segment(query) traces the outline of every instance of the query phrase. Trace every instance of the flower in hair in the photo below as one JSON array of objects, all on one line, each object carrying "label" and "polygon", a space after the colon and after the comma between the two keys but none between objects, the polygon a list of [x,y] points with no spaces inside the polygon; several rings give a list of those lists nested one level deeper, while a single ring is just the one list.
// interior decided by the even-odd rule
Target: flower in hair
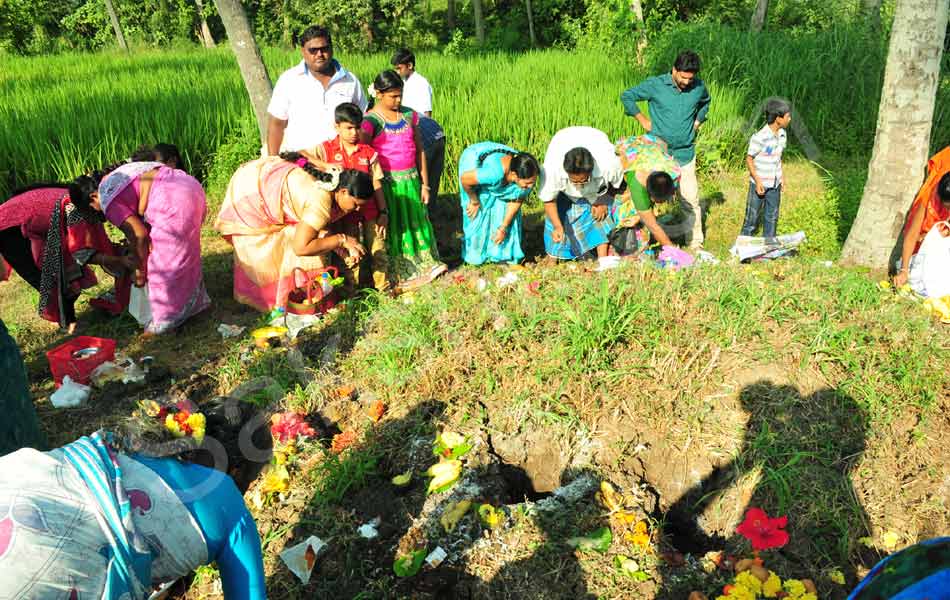
[{"label": "flower in hair", "polygon": [[301,168],[306,167],[309,163],[309,162],[306,158],[302,157],[296,160],[296,165]]}]

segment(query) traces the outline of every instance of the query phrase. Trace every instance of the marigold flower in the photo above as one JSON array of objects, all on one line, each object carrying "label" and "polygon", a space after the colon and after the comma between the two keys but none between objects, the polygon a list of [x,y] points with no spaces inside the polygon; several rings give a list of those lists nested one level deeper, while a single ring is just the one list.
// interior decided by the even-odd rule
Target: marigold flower
[{"label": "marigold flower", "polygon": [[770,571],[769,573],[769,577],[762,585],[762,594],[767,598],[776,598],[782,590],[782,583],[780,578],[775,573]]},{"label": "marigold flower", "polygon": [[800,580],[794,579],[789,579],[784,582],[783,587],[792,599],[798,599],[806,593],[805,585]]},{"label": "marigold flower", "polygon": [[336,454],[338,454],[353,444],[357,438],[356,433],[352,431],[348,431],[333,436],[331,446],[331,451]]},{"label": "marigold flower", "polygon": [[165,425],[166,429],[172,433],[176,437],[183,437],[185,434],[181,428],[178,422],[173,415],[168,414],[165,419]]},{"label": "marigold flower", "polygon": [[749,571],[744,571],[736,575],[735,582],[737,587],[741,587],[753,593],[753,595],[758,595],[762,590],[762,582]]}]

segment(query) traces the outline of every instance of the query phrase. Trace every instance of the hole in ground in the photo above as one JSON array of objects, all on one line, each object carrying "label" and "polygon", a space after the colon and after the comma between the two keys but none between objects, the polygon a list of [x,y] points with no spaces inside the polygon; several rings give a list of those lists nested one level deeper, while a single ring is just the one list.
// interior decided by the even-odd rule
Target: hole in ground
[{"label": "hole in ground", "polygon": [[531,478],[525,470],[519,466],[505,463],[500,461],[498,466],[500,475],[504,483],[505,488],[502,497],[505,504],[515,504],[523,502],[527,500],[534,502],[551,496],[553,492],[541,492],[537,491]]}]

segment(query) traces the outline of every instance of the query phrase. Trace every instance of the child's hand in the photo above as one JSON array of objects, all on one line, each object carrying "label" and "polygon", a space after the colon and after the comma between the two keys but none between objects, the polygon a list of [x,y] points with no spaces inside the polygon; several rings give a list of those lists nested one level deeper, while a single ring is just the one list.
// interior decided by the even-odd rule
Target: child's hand
[{"label": "child's hand", "polygon": [[760,182],[756,182],[755,186],[756,194],[761,197],[765,195],[765,190],[764,185]]},{"label": "child's hand", "polygon": [[384,240],[386,239],[387,230],[388,226],[388,214],[379,214],[376,220],[375,227],[376,232],[377,236]]},{"label": "child's hand", "polygon": [[565,238],[565,234],[564,230],[562,225],[562,227],[556,227],[552,232],[552,241],[555,243],[562,243]]},{"label": "child's hand", "polygon": [[602,221],[606,218],[607,214],[607,205],[594,205],[591,210],[593,218],[598,222]]},{"label": "child's hand", "polygon": [[430,192],[428,186],[423,185],[421,191],[421,201],[424,205],[428,205],[430,198]]}]

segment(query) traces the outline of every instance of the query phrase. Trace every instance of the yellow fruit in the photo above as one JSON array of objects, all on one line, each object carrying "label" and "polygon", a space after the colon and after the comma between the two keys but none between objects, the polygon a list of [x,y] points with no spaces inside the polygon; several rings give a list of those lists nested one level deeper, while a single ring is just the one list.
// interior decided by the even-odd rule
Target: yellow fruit
[{"label": "yellow fruit", "polygon": [[461,461],[457,460],[450,460],[448,461],[442,461],[434,465],[428,469],[427,474],[433,477],[429,484],[428,488],[429,494],[454,482],[460,475],[462,467]]}]

